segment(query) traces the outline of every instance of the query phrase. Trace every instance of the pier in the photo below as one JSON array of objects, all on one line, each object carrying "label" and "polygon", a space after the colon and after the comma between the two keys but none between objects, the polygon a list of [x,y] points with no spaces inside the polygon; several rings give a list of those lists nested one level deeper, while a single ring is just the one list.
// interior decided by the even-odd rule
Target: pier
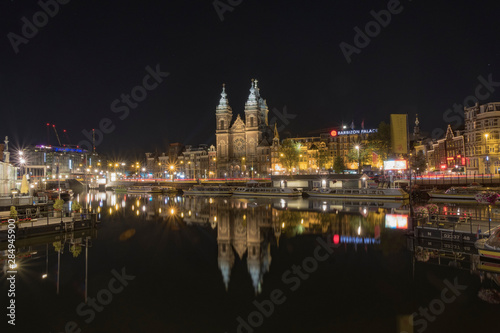
[{"label": "pier", "polygon": [[[18,216],[16,224],[16,241],[20,239],[25,238],[42,235],[81,230],[93,228],[99,223],[98,215],[94,213],[74,213],[73,216],[67,216],[67,214],[60,214],[60,212],[46,212],[36,217],[30,218],[25,216]],[[7,240],[8,223],[4,222],[0,225],[0,243]]]}]

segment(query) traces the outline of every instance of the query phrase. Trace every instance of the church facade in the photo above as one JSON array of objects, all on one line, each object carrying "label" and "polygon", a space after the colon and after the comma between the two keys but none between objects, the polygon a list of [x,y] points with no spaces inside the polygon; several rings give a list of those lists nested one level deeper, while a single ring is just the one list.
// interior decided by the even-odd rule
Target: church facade
[{"label": "church facade", "polygon": [[273,132],[268,123],[268,114],[269,110],[266,102],[260,95],[260,91],[257,80],[252,80],[249,96],[245,104],[243,120],[239,113],[233,121],[233,113],[229,103],[225,89],[225,84],[223,87],[219,104],[216,109],[216,145],[217,155],[216,159],[217,171],[218,178],[232,178],[249,177],[253,178],[262,177],[268,177],[271,172],[271,147],[273,136]]}]

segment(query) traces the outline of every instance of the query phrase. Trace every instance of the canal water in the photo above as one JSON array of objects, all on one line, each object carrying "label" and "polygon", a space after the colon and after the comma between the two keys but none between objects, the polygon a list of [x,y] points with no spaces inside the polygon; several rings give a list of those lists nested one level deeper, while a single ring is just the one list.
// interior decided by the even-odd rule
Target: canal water
[{"label": "canal water", "polygon": [[[231,197],[200,197],[132,195],[108,193],[90,193],[76,199],[100,215],[101,222],[97,230],[33,238],[17,245],[18,271],[16,285],[16,326],[7,328],[16,332],[338,332],[474,332],[485,329],[489,332],[497,332],[500,326],[499,284],[498,265],[492,264],[491,271],[478,269],[478,256],[473,248],[460,246],[444,252],[445,244],[423,244],[406,236],[409,208],[398,203],[369,203],[312,199],[247,199]],[[456,211],[473,216],[485,216],[485,207],[440,204],[441,211]],[[5,250],[2,257],[2,294],[7,294]],[[7,298],[2,295],[2,308],[6,310]],[[413,315],[414,328],[409,324]]]}]

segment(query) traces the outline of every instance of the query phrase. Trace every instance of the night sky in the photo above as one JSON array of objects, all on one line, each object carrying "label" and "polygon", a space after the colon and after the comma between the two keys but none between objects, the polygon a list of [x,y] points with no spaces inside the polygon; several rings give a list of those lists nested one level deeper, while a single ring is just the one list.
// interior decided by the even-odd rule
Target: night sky
[{"label": "night sky", "polygon": [[[164,149],[168,141],[194,145],[215,142],[215,109],[219,101],[222,83],[226,83],[226,91],[235,116],[243,113],[252,78],[258,78],[262,96],[268,101],[271,119],[276,108],[282,115],[284,107],[291,116],[283,130],[296,135],[308,135],[316,130],[354,123],[358,129],[363,119],[367,128],[376,127],[381,120],[389,121],[389,113],[409,113],[412,122],[415,112],[419,114],[422,129],[429,132],[437,127],[445,129],[446,110],[464,102],[467,96],[474,95],[481,76],[500,82],[499,3],[494,1],[437,1],[404,0],[396,7],[394,1],[331,0],[327,1],[295,1],[219,0],[220,5],[232,3],[231,11],[224,11],[222,21],[214,6],[214,1],[61,1],[58,12],[43,25],[44,15],[35,16],[42,22],[35,35],[23,40],[23,16],[33,23],[33,15],[42,10],[36,1],[6,0],[1,4],[0,102],[1,115],[0,136],[8,135],[14,147],[47,142],[46,123],[55,123],[64,144],[68,142],[61,130],[67,129],[72,144],[85,140],[82,131],[98,128],[102,119],[109,118],[115,128],[104,136],[97,152],[127,154]],[[141,85],[149,67],[170,73],[127,114],[113,111],[111,104],[123,94],[130,94],[134,87]],[[372,35],[368,44],[351,55],[351,63],[347,62],[339,45],[344,42],[354,46],[355,26],[365,31],[365,25],[375,19],[369,11],[387,10],[388,5],[399,13],[391,14],[391,21]],[[484,88],[479,92],[489,97],[479,102],[500,101],[500,83],[489,92]],[[10,40],[17,40],[17,55]],[[52,145],[57,143],[52,130],[50,136]],[[454,126],[459,127],[461,122],[455,117]],[[116,107],[125,106],[120,100]]]}]

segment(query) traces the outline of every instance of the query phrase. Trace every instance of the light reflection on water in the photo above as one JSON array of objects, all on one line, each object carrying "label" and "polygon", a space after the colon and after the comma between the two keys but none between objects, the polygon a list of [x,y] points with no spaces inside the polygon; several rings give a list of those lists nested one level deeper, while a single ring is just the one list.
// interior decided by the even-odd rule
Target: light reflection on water
[{"label": "light reflection on water", "polygon": [[[414,271],[431,269],[434,265],[461,270],[468,270],[483,283],[494,280],[500,281],[498,274],[478,270],[481,263],[472,249],[457,248],[442,252],[443,243],[435,244],[434,249],[427,244],[407,242],[404,232],[393,228],[405,229],[405,220],[409,213],[408,206],[395,202],[384,203],[339,201],[319,199],[250,199],[227,197],[193,197],[153,195],[137,195],[92,192],[75,198],[83,207],[100,214],[102,223],[98,230],[80,235],[71,234],[49,236],[46,240],[26,241],[24,245],[19,247],[20,266],[24,266],[29,280],[45,275],[44,279],[55,282],[54,277],[60,268],[62,277],[66,277],[66,287],[61,288],[63,295],[69,295],[68,285],[78,285],[78,295],[82,293],[81,276],[72,277],[75,281],[67,281],[73,265],[80,265],[84,257],[82,248],[86,240],[97,246],[89,247],[90,267],[121,247],[149,238],[154,239],[152,232],[167,234],[159,239],[170,239],[169,235],[185,232],[191,228],[205,231],[213,238],[216,260],[212,263],[218,272],[218,279],[227,293],[243,286],[240,276],[242,269],[255,296],[263,293],[274,266],[275,271],[283,266],[292,244],[291,240],[317,235],[330,238],[332,242],[341,246],[342,254],[366,254],[372,258],[374,252],[390,257],[408,249],[414,252]],[[485,216],[486,208],[477,206],[439,205],[442,212],[457,212],[471,216]],[[90,277],[106,274],[115,264],[100,271],[97,267],[90,270]],[[119,256],[114,259],[127,263],[127,267],[133,267],[135,259]],[[59,252],[63,258],[60,267],[55,267]],[[415,310],[411,305],[404,313],[410,313]],[[57,298],[49,301],[58,304]],[[197,244],[194,240],[187,247]],[[140,248],[135,251],[144,254]],[[153,248],[157,244],[152,240]],[[283,250],[283,241],[287,246]],[[500,213],[494,210],[492,214]]]}]

